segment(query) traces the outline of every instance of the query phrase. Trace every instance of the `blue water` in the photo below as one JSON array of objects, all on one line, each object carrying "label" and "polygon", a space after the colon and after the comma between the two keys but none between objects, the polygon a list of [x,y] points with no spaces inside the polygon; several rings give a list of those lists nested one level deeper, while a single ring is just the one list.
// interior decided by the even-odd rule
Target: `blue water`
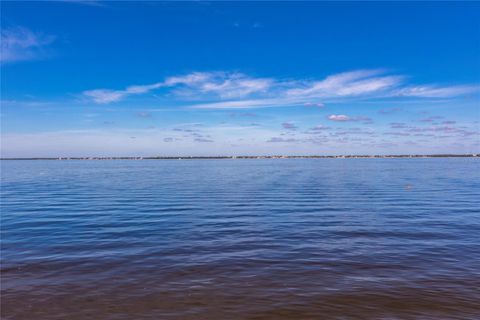
[{"label": "blue water", "polygon": [[32,161],[1,161],[1,312],[2,319],[480,319],[480,160],[472,158],[415,159],[270,159],[248,160]]}]

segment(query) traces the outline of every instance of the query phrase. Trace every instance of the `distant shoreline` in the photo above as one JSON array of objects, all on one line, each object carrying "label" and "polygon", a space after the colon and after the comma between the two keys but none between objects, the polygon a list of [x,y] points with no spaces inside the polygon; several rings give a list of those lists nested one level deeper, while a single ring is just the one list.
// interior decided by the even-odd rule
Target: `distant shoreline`
[{"label": "distant shoreline", "polygon": [[282,155],[262,156],[190,156],[168,157],[159,156],[143,157],[45,157],[15,158],[0,158],[0,160],[205,160],[238,159],[334,159],[357,158],[438,158],[479,157],[480,154],[431,154],[429,155],[329,155],[323,156],[319,155],[307,156],[286,156]]}]

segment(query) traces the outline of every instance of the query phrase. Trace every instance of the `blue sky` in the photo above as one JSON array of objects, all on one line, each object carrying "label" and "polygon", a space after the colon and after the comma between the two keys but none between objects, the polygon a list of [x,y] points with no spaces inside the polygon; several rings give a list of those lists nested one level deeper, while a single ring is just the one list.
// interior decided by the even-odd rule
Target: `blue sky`
[{"label": "blue sky", "polygon": [[480,153],[480,6],[473,2],[367,2],[100,2],[60,1],[56,2],[2,2],[1,18],[1,121],[3,157],[62,156],[248,155],[269,154],[307,155],[318,154]]}]

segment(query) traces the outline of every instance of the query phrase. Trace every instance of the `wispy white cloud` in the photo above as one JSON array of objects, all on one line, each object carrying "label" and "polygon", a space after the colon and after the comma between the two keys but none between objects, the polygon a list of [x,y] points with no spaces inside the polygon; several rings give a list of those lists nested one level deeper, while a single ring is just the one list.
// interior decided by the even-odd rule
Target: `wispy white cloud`
[{"label": "wispy white cloud", "polygon": [[118,101],[124,98],[127,94],[125,91],[118,91],[103,89],[98,89],[94,90],[90,90],[83,92],[84,96],[85,96],[93,100],[95,103],[104,104]]},{"label": "wispy white cloud", "polygon": [[135,85],[127,87],[125,91],[128,94],[140,94],[145,93],[150,91],[161,87],[165,85],[162,83],[153,83],[155,84],[145,85]]},{"label": "wispy white cloud", "polygon": [[325,107],[325,104],[323,103],[305,102],[307,103],[304,103],[304,106],[309,107],[316,107],[321,108]]},{"label": "wispy white cloud", "polygon": [[290,105],[295,102],[289,100],[281,99],[259,99],[255,100],[240,100],[224,101],[208,103],[197,104],[191,105],[187,108],[194,109],[243,109],[260,108],[275,107],[283,105]]},{"label": "wispy white cloud", "polygon": [[211,78],[211,73],[195,72],[187,75],[170,77],[165,80],[166,85],[172,86],[180,84],[192,85],[197,85],[207,81]]},{"label": "wispy white cloud", "polygon": [[184,96],[209,96],[222,99],[242,98],[255,93],[267,91],[273,83],[273,80],[264,78],[251,78],[239,73],[232,73],[216,72],[206,73],[197,72],[182,76],[169,77],[165,81],[147,85],[137,85],[128,87],[124,90],[97,89],[84,91],[83,95],[97,103],[108,103],[120,101],[130,95],[137,94],[142,94],[163,87],[175,87],[177,95]]},{"label": "wispy white cloud", "polygon": [[479,88],[474,86],[455,86],[445,87],[429,85],[423,86],[413,86],[407,87],[400,89],[393,94],[399,96],[415,97],[438,98],[446,98],[458,96],[478,91]]},{"label": "wispy white cloud", "polygon": [[339,115],[331,114],[333,115],[329,115],[327,118],[332,121],[351,121],[352,119],[352,118],[346,115]]},{"label": "wispy white cloud", "polygon": [[161,83],[154,83],[156,84],[144,85],[136,85],[127,87],[125,90],[116,90],[102,89],[88,90],[83,92],[83,95],[88,98],[99,104],[106,104],[119,101],[130,95],[147,93],[147,92],[161,87],[165,85]]},{"label": "wispy white cloud", "polygon": [[173,86],[182,85],[186,87],[183,92],[188,92],[194,94],[212,94],[224,99],[239,98],[247,96],[254,93],[265,92],[272,86],[274,82],[272,79],[264,78],[252,78],[240,73],[234,73],[216,72],[204,73],[197,72],[183,76],[167,78],[165,82],[165,86]]},{"label": "wispy white cloud", "polygon": [[383,98],[390,99],[403,97],[426,98],[446,98],[465,94],[479,90],[474,86],[439,86],[433,85],[415,86],[406,84],[406,77],[399,75],[390,75],[384,70],[376,69],[374,70],[359,70],[330,75],[322,80],[286,80],[267,78],[254,78],[238,72],[196,72],[184,75],[167,78],[162,82],[146,85],[130,86],[123,90],[98,89],[85,91],[83,95],[97,103],[108,103],[120,101],[130,95],[147,93],[153,90],[161,88],[169,89],[174,95],[176,100],[182,102],[194,100],[198,101],[185,107],[196,109],[238,109],[304,105],[309,106],[323,107],[325,101],[333,101],[359,99],[368,100]]},{"label": "wispy white cloud", "polygon": [[337,97],[355,96],[375,93],[398,85],[402,82],[403,78],[402,76],[381,76],[381,74],[385,72],[381,70],[358,70],[356,71],[346,72],[329,76],[323,80],[319,81],[308,82],[300,88],[294,88],[287,91],[287,95],[291,96],[312,97],[324,97],[328,98]]},{"label": "wispy white cloud", "polygon": [[34,32],[26,28],[19,26],[17,27],[1,29],[0,62],[12,62],[26,60],[30,60],[40,58],[46,54],[45,47],[50,44],[55,40],[55,36]]}]

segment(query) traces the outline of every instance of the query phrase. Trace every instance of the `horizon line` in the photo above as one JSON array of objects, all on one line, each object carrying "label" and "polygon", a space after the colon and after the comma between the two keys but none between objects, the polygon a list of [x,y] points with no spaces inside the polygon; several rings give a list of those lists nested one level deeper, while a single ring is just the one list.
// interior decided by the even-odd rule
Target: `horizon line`
[{"label": "horizon line", "polygon": [[480,154],[474,153],[464,153],[460,154],[394,154],[354,155],[350,154],[328,155],[254,155],[224,156],[73,156],[69,157],[65,156],[51,157],[0,157],[0,160],[177,160],[226,159],[296,159],[319,158],[410,158],[461,157],[480,157]]}]

